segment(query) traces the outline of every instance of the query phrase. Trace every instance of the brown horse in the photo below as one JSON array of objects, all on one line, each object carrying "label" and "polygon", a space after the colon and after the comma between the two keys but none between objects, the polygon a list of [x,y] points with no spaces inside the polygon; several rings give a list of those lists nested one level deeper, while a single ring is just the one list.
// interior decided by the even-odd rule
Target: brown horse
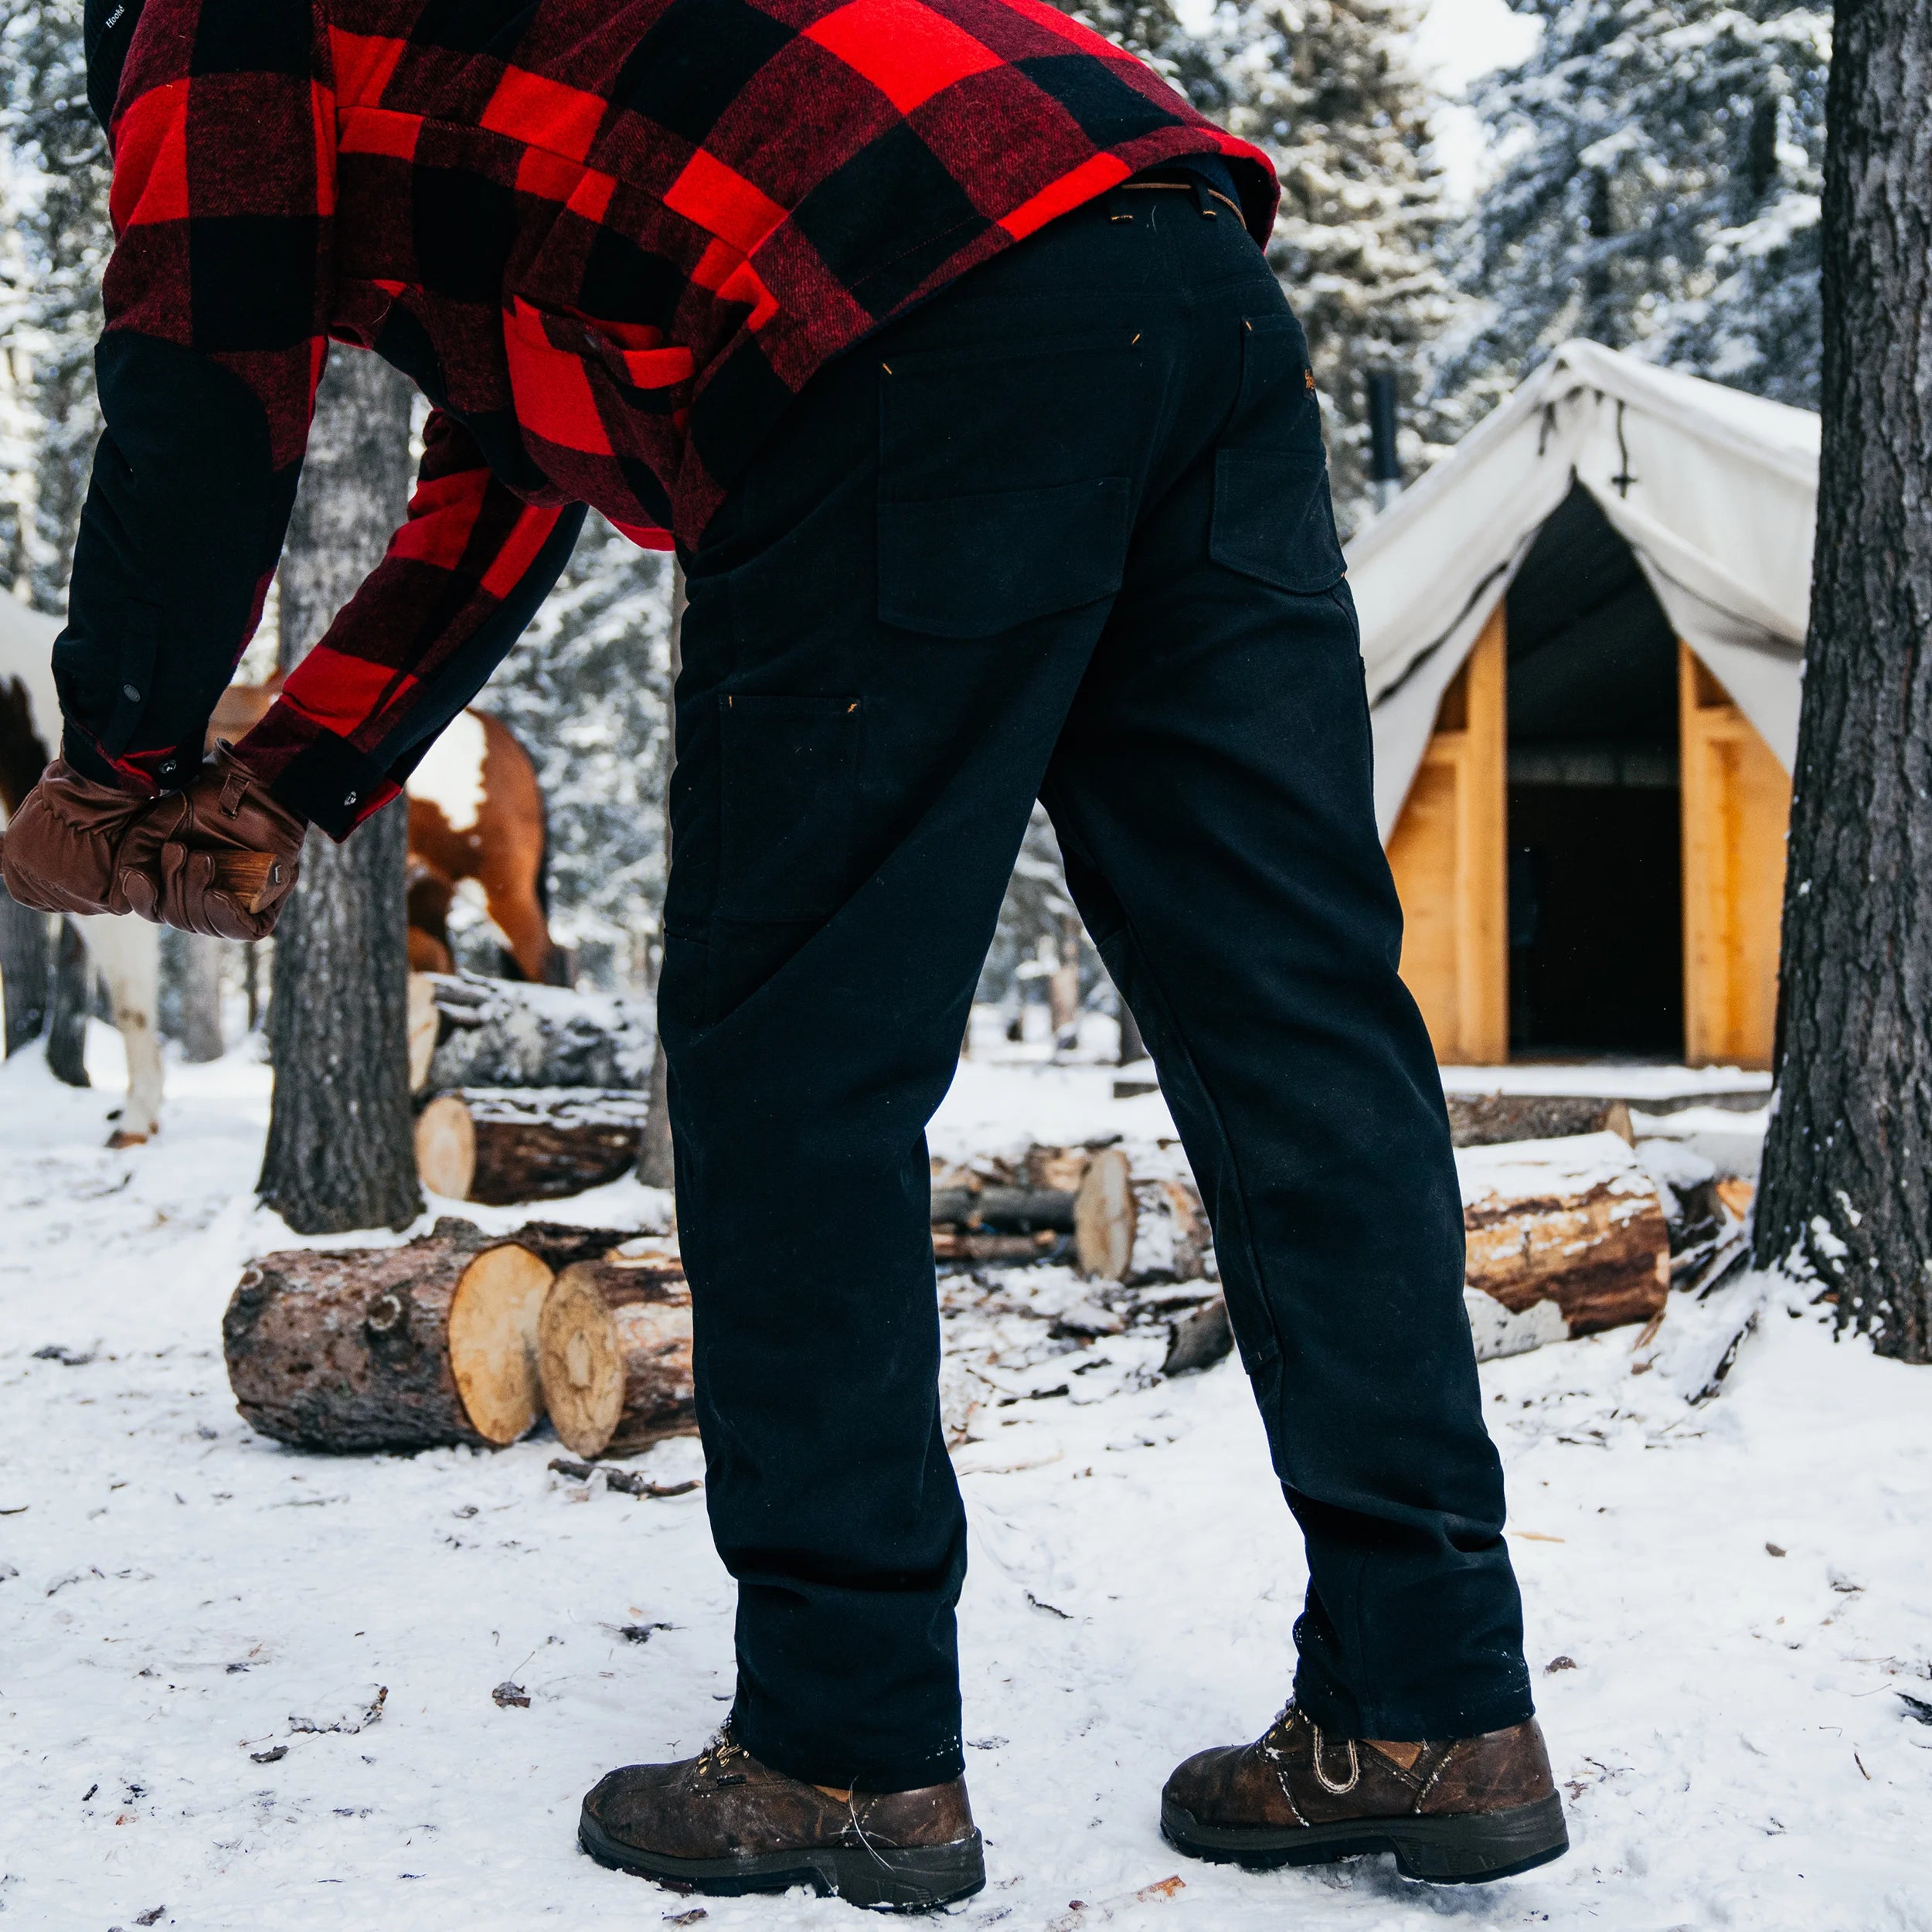
[{"label": "brown horse", "polygon": [[[408,945],[411,970],[447,971],[454,970],[447,918],[457,887],[465,879],[477,881],[519,976],[532,981],[562,982],[566,960],[550,938],[545,903],[546,821],[543,798],[530,756],[505,725],[493,716],[471,709],[461,713],[433,744],[407,782],[409,819]],[[263,716],[281,688],[279,672],[261,685],[233,685],[223,692],[210,721],[209,738],[238,739]]]}]

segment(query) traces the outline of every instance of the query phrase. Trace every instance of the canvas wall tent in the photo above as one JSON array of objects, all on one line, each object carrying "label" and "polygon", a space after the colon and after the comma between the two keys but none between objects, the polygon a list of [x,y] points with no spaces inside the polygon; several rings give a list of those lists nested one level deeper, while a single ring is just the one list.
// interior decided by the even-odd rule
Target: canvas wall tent
[{"label": "canvas wall tent", "polygon": [[1818,448],[1817,417],[1577,341],[1557,350],[1518,392],[1349,546],[1375,733],[1377,816],[1405,906],[1403,968],[1444,1061],[1493,1064],[1520,1053],[1621,1051],[1755,1066],[1770,1063],[1783,856],[1808,600]]}]

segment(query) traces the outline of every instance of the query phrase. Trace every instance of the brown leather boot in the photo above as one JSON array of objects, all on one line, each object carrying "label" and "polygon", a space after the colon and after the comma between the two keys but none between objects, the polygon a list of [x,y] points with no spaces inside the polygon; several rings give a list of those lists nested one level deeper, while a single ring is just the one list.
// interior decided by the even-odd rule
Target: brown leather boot
[{"label": "brown leather boot", "polygon": [[1180,1850],[1204,1859],[1261,1866],[1324,1862],[1372,1852],[1392,1851],[1404,1876],[1441,1883],[1488,1880],[1522,1872],[1556,1858],[1569,1848],[1566,1831],[1540,1729],[1533,1719],[1511,1728],[1462,1739],[1409,1743],[1328,1737],[1292,1702],[1255,1743],[1198,1753],[1173,1771],[1162,1794],[1162,1832]]},{"label": "brown leather boot", "polygon": [[609,1773],[584,1798],[579,1842],[600,1863],[712,1894],[781,1890],[801,1883],[862,1906],[906,1911],[927,1910],[978,1893],[985,1883],[981,1838],[973,1825],[963,1777],[945,1784],[890,1794],[852,1793],[842,1799],[766,1767],[730,1739],[728,1729],[695,1760],[623,1767]]}]

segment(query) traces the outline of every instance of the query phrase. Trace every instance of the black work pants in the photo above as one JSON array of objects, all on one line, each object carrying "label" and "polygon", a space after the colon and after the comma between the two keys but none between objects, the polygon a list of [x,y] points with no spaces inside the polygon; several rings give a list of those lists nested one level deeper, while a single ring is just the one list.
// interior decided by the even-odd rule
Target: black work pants
[{"label": "black work pants", "polygon": [[1304,341],[1253,241],[1185,192],[1121,188],[970,275],[813,379],[689,555],[662,1006],[713,1534],[740,1589],[736,1733],[757,1757],[815,1782],[890,1791],[948,1779],[961,1768],[954,1612],[966,1563],[964,1514],[941,1432],[926,1124],[947,1090],[999,904],[1036,795],[1050,809],[1081,913],[1145,1034],[1212,1219],[1231,1318],[1311,1570],[1295,1690],[1336,1736],[1444,1737],[1513,1724],[1531,1709],[1498,1459],[1485,1433],[1462,1294],[1462,1223],[1442,1095],[1425,1029],[1397,975],[1400,913],[1372,818],[1369,734],[1356,629],[1336,546]]}]

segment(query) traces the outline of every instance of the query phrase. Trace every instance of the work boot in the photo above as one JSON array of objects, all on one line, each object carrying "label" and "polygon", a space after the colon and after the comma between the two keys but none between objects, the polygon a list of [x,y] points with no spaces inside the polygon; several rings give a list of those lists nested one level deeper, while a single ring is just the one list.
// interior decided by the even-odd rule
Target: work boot
[{"label": "work boot", "polygon": [[801,1883],[862,1906],[904,1911],[930,1909],[978,1892],[985,1883],[981,1840],[973,1825],[964,1780],[899,1793],[835,1794],[767,1767],[731,1739],[728,1726],[699,1757],[669,1764],[625,1767],[607,1774],[584,1798],[579,1842],[600,1863],[710,1894],[777,1891]]},{"label": "work boot", "polygon": [[1162,1832],[1178,1849],[1201,1858],[1259,1866],[1323,1862],[1370,1852],[1392,1851],[1403,1876],[1437,1883],[1475,1882],[1512,1876],[1554,1859],[1569,1848],[1565,1822],[1539,1727],[1533,1719],[1508,1729],[1457,1740],[1410,1742],[1347,1740],[1328,1736],[1291,1702],[1262,1737],[1250,1745],[1206,1750],[1186,1760],[1172,1774],[1162,1794]]}]

